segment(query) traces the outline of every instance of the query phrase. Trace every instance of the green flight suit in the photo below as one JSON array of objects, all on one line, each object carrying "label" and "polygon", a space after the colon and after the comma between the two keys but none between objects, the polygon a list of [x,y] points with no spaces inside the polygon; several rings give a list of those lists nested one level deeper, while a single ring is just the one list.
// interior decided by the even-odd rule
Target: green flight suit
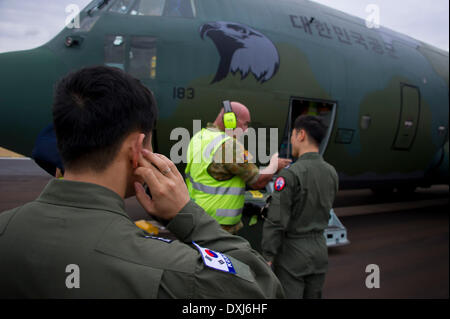
[{"label": "green flight suit", "polygon": [[265,259],[273,262],[274,271],[283,286],[287,298],[320,298],[323,285],[328,266],[328,253],[323,231],[327,227],[330,216],[329,212],[332,207],[338,188],[338,177],[334,168],[323,160],[322,156],[317,153],[305,153],[293,164],[289,168],[281,170],[275,182],[275,189],[263,229],[262,249]]},{"label": "green flight suit", "polygon": [[[111,190],[95,184],[53,179],[36,200],[14,209],[0,214],[0,298],[190,298],[283,298],[281,285],[261,256],[252,250],[248,242],[240,237],[230,235],[197,205],[191,200],[166,227],[180,240],[170,240],[150,236],[134,224],[124,210],[124,203],[121,197]],[[227,255],[236,273],[217,270],[207,266],[204,255],[193,243]],[[76,282],[71,276],[75,274],[68,265],[78,265],[79,288],[66,284]]]}]

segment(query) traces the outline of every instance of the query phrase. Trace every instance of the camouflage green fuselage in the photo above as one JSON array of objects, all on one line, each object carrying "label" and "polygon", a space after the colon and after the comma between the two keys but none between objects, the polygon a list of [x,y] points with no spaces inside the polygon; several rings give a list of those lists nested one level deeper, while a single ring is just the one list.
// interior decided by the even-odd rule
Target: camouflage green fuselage
[{"label": "camouflage green fuselage", "polygon": [[[420,185],[448,182],[448,114],[449,108],[448,53],[384,28],[370,30],[362,20],[314,3],[260,0],[221,1],[195,0],[195,17],[140,16],[110,11],[113,2],[89,16],[83,10],[80,29],[65,29],[47,44],[32,50],[0,54],[0,104],[2,115],[0,119],[0,145],[26,155],[30,155],[36,136],[51,120],[52,95],[55,82],[68,72],[85,66],[106,64],[119,66],[141,79],[156,95],[160,114],[156,134],[155,149],[167,155],[177,140],[170,140],[170,132],[177,127],[184,127],[192,131],[192,119],[200,119],[204,125],[216,117],[222,100],[228,99],[242,102],[250,108],[254,128],[279,128],[278,137],[281,144],[293,99],[317,100],[337,105],[329,141],[323,157],[338,170],[342,187],[366,187],[381,183],[412,183]],[[135,61],[143,54],[151,54],[154,59],[140,69]],[[70,46],[65,44],[68,36],[79,43]],[[408,107],[409,99],[417,99],[415,107]]]}]

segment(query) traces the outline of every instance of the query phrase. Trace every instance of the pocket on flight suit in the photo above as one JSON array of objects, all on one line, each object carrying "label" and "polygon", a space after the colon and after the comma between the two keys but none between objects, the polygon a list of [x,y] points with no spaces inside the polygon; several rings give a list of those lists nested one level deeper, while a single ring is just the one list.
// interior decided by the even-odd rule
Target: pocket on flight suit
[{"label": "pocket on flight suit", "polygon": [[295,277],[299,277],[304,276],[313,272],[314,268],[313,261],[310,254],[308,249],[304,247],[306,243],[301,239],[289,239],[285,238],[283,245],[283,249],[277,262],[282,268],[286,269],[289,273]]},{"label": "pocket on flight suit", "polygon": [[326,273],[328,269],[328,248],[324,236],[316,236],[310,240],[315,243],[311,245],[312,251],[310,252],[312,259],[314,270],[314,274]]}]

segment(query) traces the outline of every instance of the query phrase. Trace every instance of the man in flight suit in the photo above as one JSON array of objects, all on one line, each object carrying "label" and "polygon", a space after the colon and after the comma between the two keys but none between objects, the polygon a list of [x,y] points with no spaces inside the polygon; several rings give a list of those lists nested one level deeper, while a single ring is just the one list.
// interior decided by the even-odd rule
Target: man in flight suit
[{"label": "man in flight suit", "polygon": [[326,128],[318,117],[303,115],[296,119],[291,137],[292,155],[299,159],[287,169],[281,170],[279,176],[275,181],[273,196],[263,228],[262,250],[264,256],[280,280],[288,298],[321,298],[323,286],[328,265],[328,253],[325,239],[323,233],[328,224],[330,213],[338,187],[338,177],[334,168],[323,159],[319,152],[319,146],[326,133]]},{"label": "man in flight suit", "polygon": [[[53,117],[59,152],[65,168],[64,179],[52,179],[37,199],[20,207],[0,214],[0,298],[250,298],[283,298],[281,285],[262,257],[253,251],[247,241],[227,233],[197,205],[191,201],[183,178],[172,162],[163,156],[152,152],[151,133],[155,125],[157,109],[153,94],[137,80],[119,69],[101,66],[83,69],[69,75],[60,81],[56,89],[53,108]],[[178,240],[155,237],[136,227],[124,210],[124,199],[134,195],[150,215],[163,221]],[[144,181],[148,186],[153,197],[147,196],[143,186]]]},{"label": "man in flight suit", "polygon": [[[272,156],[269,166],[260,171],[252,161],[252,155],[247,152],[244,147],[236,138],[247,131],[250,121],[250,113],[246,106],[240,103],[225,101],[231,107],[228,111],[222,108],[214,123],[208,123],[206,128],[194,135],[189,144],[186,171],[186,181],[191,198],[219,223],[223,229],[235,235],[243,226],[241,220],[245,197],[245,186],[249,185],[252,189],[262,189],[271,180],[274,173],[288,165],[291,160],[278,158],[278,153]],[[232,113],[236,123],[231,127],[226,127],[226,112]]]}]

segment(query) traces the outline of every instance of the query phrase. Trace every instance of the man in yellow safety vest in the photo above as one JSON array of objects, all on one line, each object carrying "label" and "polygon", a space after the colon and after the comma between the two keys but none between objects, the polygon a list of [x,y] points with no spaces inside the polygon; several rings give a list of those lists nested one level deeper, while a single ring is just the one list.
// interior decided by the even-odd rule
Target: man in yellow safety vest
[{"label": "man in yellow safety vest", "polygon": [[269,166],[260,171],[252,161],[252,155],[247,152],[236,137],[247,131],[250,121],[250,113],[246,106],[237,102],[224,101],[224,106],[213,123],[209,123],[191,139],[188,149],[186,173],[186,181],[191,198],[221,225],[223,229],[233,234],[243,227],[241,220],[244,204],[245,184],[254,189],[261,189],[271,180],[273,175],[281,169],[289,165],[290,160],[278,158],[278,152],[272,156]]}]

